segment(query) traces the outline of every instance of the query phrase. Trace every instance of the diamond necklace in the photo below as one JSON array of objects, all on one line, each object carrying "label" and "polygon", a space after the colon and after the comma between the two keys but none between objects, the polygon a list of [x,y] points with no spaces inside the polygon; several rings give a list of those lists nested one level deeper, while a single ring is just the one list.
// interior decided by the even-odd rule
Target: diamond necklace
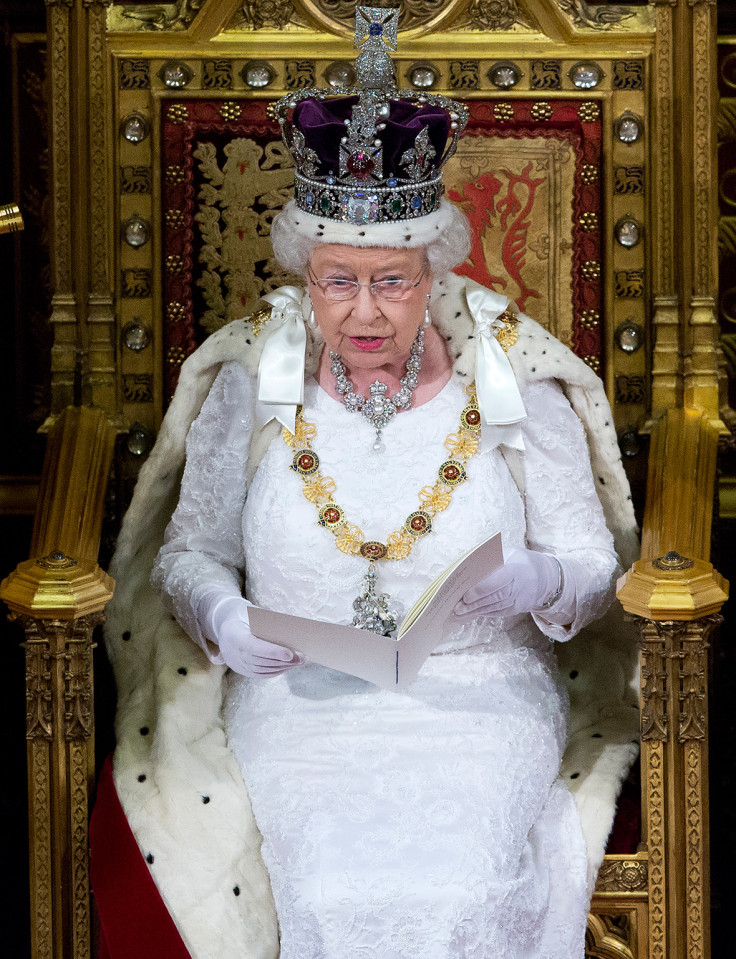
[{"label": "diamond necklace", "polygon": [[335,388],[337,393],[343,395],[346,408],[353,412],[360,412],[363,416],[376,431],[376,438],[372,448],[375,453],[385,452],[385,445],[382,440],[382,431],[400,409],[410,409],[413,393],[418,383],[418,375],[422,366],[422,355],[424,351],[424,328],[420,327],[412,344],[406,366],[406,372],[400,381],[402,387],[390,400],[387,395],[388,387],[377,379],[369,388],[369,399],[355,392],[353,384],[348,377],[340,355],[330,351],[331,372],[335,378]]}]

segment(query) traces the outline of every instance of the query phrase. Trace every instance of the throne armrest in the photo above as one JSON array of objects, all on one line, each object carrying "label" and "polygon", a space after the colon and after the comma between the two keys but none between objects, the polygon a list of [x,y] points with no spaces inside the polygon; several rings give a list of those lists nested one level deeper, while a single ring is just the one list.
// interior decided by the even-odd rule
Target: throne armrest
[{"label": "throne armrest", "polygon": [[718,428],[701,410],[671,409],[654,425],[651,439],[641,559],[619,580],[618,599],[639,625],[642,813],[642,841],[635,855],[607,856],[599,878],[588,929],[589,946],[621,948],[622,923],[627,928],[627,955],[682,959],[710,955],[708,815],[708,647],[721,618],[718,612],[728,596],[728,584],[709,562],[718,440]]},{"label": "throne armrest", "polygon": [[26,726],[28,781],[32,957],[65,955],[88,959],[92,953],[87,831],[89,798],[94,785],[93,628],[103,620],[104,609],[113,592],[113,581],[97,564],[106,488],[115,442],[115,431],[101,409],[67,407],[49,432],[29,561],[22,562],[0,585],[0,595],[26,633]]}]

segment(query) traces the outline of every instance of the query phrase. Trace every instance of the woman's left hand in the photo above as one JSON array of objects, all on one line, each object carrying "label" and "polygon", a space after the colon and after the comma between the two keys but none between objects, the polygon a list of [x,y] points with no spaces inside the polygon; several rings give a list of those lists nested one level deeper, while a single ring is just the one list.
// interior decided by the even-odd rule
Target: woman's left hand
[{"label": "woman's left hand", "polygon": [[482,615],[501,615],[505,617],[540,610],[561,588],[561,568],[558,562],[552,555],[524,548],[510,548],[506,555],[504,564],[465,593],[462,599],[455,607],[454,614],[458,619],[469,620]]}]

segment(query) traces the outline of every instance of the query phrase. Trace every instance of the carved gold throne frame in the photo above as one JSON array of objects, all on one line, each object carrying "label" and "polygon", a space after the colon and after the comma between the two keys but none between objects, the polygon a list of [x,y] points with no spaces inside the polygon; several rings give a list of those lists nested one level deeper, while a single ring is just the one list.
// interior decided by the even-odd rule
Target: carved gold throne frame
[{"label": "carved gold throne frame", "polygon": [[[648,436],[649,452],[642,558],[628,573],[619,599],[641,625],[641,840],[634,850],[605,857],[588,925],[588,957],[703,959],[709,955],[707,731],[707,648],[727,592],[709,562],[717,438],[724,432],[723,378],[716,317],[715,109],[715,12],[713,0],[655,0],[647,5],[588,4],[582,1],[404,0],[397,65],[403,84],[448,93],[470,102],[472,124],[449,174],[450,194],[473,219],[480,239],[472,254],[474,275],[511,295],[601,373],[608,392],[625,457],[634,467]],[[183,360],[204,336],[284,279],[268,254],[268,223],[285,197],[291,175],[264,108],[285,91],[342,77],[352,58],[352,4],[340,0],[246,3],[229,0],[184,0],[169,4],[111,3],[106,0],[47,0],[52,153],[53,401],[46,466],[30,559],[4,581],[1,594],[26,630],[28,763],[33,957],[93,955],[87,841],[88,800],[94,786],[92,637],[114,585],[97,564],[105,489],[116,441],[116,474],[131,474],[150,446]],[[75,374],[83,405],[74,407]]]}]

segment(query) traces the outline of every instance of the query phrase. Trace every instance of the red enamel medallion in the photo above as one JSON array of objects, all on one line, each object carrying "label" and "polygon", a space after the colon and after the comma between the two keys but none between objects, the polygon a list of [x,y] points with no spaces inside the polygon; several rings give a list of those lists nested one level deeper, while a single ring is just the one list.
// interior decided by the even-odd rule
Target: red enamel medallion
[{"label": "red enamel medallion", "polygon": [[387,554],[387,547],[382,543],[375,541],[367,541],[361,545],[360,552],[363,557],[376,560],[385,558]]},{"label": "red enamel medallion", "polygon": [[463,482],[467,477],[463,464],[456,460],[448,460],[443,463],[439,470],[439,478],[447,485],[453,487]]},{"label": "red enamel medallion", "polygon": [[481,423],[481,418],[479,410],[474,407],[467,407],[463,412],[461,416],[461,420],[464,426],[470,430],[474,431],[478,429]]},{"label": "red enamel medallion", "polygon": [[412,534],[416,536],[423,536],[430,532],[432,527],[432,523],[430,515],[424,511],[417,511],[409,515],[405,523],[405,529]]},{"label": "red enamel medallion", "polygon": [[316,453],[310,450],[299,450],[294,456],[292,464],[292,469],[303,475],[311,475],[316,472],[319,467],[319,459]]},{"label": "red enamel medallion", "polygon": [[344,519],[344,515],[342,509],[334,503],[327,503],[319,509],[319,525],[329,528],[333,528],[341,524]]}]

